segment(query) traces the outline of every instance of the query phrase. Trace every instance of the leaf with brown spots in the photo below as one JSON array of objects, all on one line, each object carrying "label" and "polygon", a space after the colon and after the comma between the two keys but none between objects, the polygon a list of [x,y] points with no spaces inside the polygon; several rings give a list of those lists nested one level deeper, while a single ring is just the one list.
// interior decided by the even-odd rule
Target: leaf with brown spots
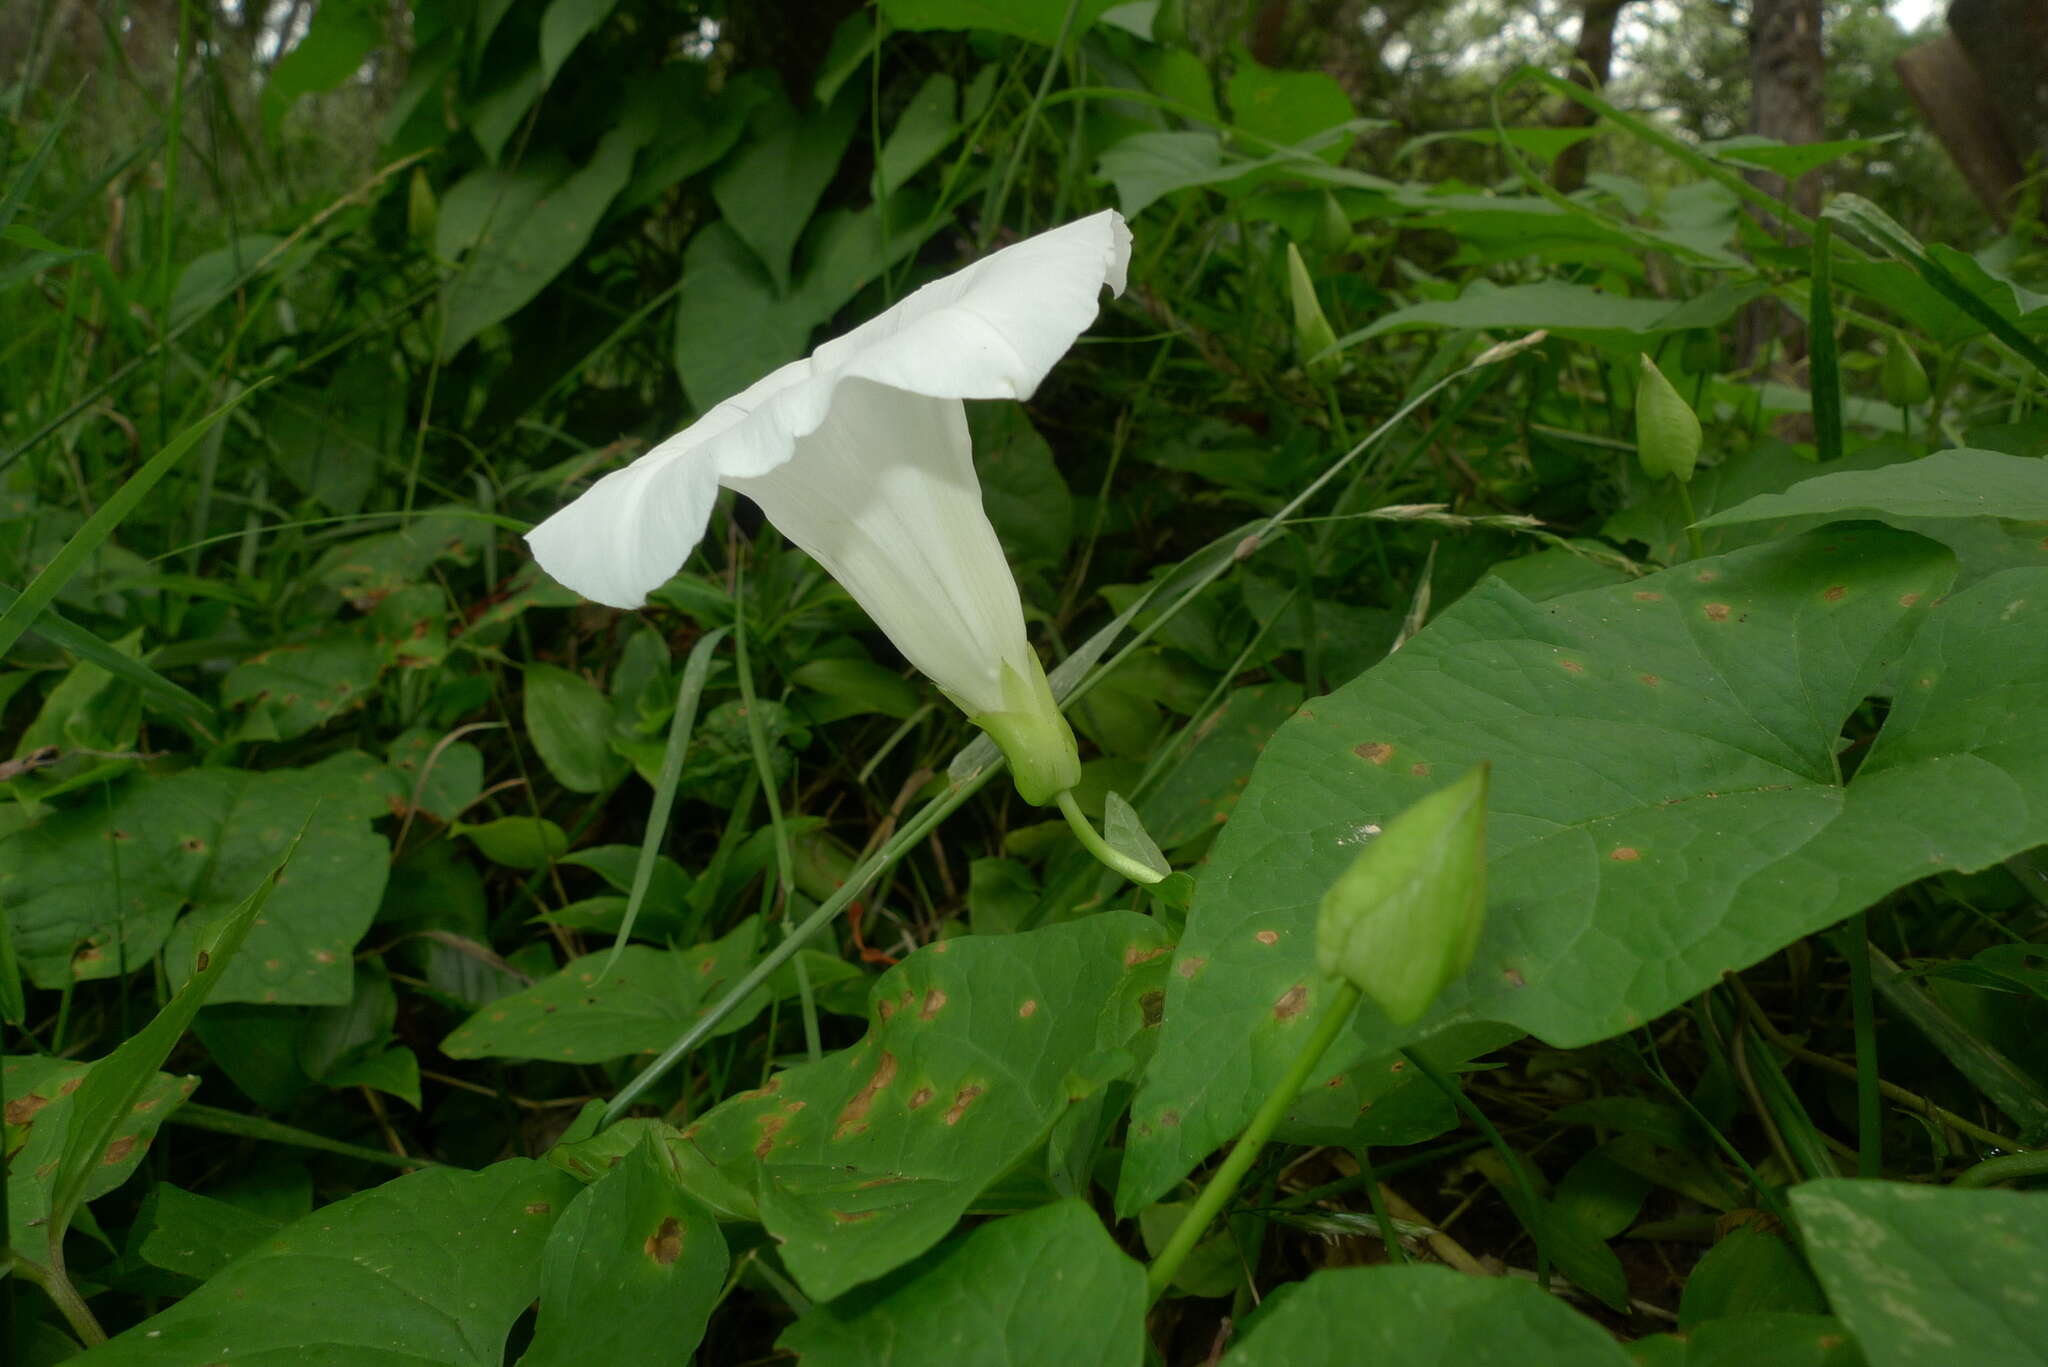
[{"label": "leaf with brown spots", "polygon": [[[734,1097],[692,1125],[693,1146],[736,1183],[754,1187],[763,1225],[780,1243],[782,1260],[807,1295],[822,1301],[903,1264],[943,1238],[989,1184],[1043,1142],[1077,1095],[1087,1095],[1134,1068],[1133,1050],[1147,1028],[1146,997],[1157,992],[1170,964],[1160,923],[1128,912],[1112,911],[1022,934],[959,937],[914,954],[880,978],[871,991],[871,1027],[861,1045],[781,1073],[772,1095]],[[774,1144],[760,1151],[764,1123],[774,1127]]]},{"label": "leaf with brown spots", "polygon": [[[1313,908],[1357,853],[1359,836],[1482,759],[1492,763],[1487,924],[1472,965],[1411,1028],[1364,1010],[1327,1061],[1333,1073],[1466,1021],[1500,1021],[1569,1048],[1639,1025],[1737,969],[1929,872],[1981,867],[2048,838],[2048,571],[2008,571],[1942,603],[1956,560],[1941,545],[1903,532],[1842,528],[1778,541],[1632,581],[1533,601],[1500,581],[1482,583],[1382,664],[1318,701],[1315,718],[1291,721],[1270,741],[1238,810],[1213,847],[1179,948],[1184,962],[1206,961],[1196,976],[1169,975],[1164,1030],[1134,1106],[1117,1206],[1128,1214],[1154,1201],[1241,1129],[1298,1044],[1275,1005],[1306,983],[1301,1018],[1313,1019],[1324,988],[1313,972]],[[1902,686],[1881,734],[1846,787],[1834,759],[1842,727],[1866,696],[1924,677],[1927,687]],[[1361,742],[1389,747],[1384,764],[1360,758]]]},{"label": "leaf with brown spots", "polygon": [[686,1192],[674,1150],[650,1132],[623,1160],[575,1198],[550,1236],[541,1269],[540,1313],[533,1345],[522,1361],[523,1367],[581,1367],[582,1363],[648,1363],[657,1344],[661,1361],[686,1361],[699,1339],[725,1278],[729,1257],[715,1217]]}]

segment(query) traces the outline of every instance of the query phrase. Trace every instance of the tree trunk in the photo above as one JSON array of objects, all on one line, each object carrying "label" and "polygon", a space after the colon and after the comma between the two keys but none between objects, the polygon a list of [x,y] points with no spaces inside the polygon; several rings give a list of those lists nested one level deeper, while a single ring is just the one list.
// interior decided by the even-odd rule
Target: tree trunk
[{"label": "tree trunk", "polygon": [[[1619,14],[1629,0],[1583,0],[1570,80],[1589,89],[1598,90],[1606,84],[1611,70],[1615,29]],[[1559,155],[1553,171],[1553,183],[1559,191],[1568,194],[1584,186],[1590,151],[1590,139],[1567,148]],[[1575,101],[1562,100],[1548,122],[1559,128],[1590,127],[1595,121],[1594,111]]]},{"label": "tree trunk", "polygon": [[[1820,141],[1822,135],[1824,65],[1821,38],[1821,0],[1753,0],[1750,34],[1752,89],[1750,131],[1790,144]],[[1753,364],[1774,335],[1783,343],[1785,362],[1797,362],[1807,354],[1804,327],[1794,314],[1768,301],[1760,301],[1743,314],[1737,351],[1743,364]],[[1782,177],[1758,171],[1750,179],[1767,192],[1787,200],[1801,213],[1811,216],[1819,210],[1820,183],[1811,172],[1789,187]]]}]

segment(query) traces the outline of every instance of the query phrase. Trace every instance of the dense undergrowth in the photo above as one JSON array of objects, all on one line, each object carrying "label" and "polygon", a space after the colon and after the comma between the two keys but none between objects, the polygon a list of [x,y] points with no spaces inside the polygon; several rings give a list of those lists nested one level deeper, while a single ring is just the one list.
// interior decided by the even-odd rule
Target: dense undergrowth
[{"label": "dense undergrowth", "polygon": [[[639,0],[484,7],[419,2],[402,58],[368,8],[329,2],[261,91],[219,51],[188,40],[160,92],[114,57],[22,87],[0,186],[1,901],[11,1362],[135,1362],[835,1362],[2010,1363],[2046,1361],[2039,1142],[2048,1129],[2048,538],[2041,262],[2029,223],[1994,242],[1924,243],[1855,195],[1807,219],[1745,178],[1850,164],[1876,144],[1692,143],[1536,71],[1495,91],[1492,122],[1367,161],[1390,136],[1329,77],[1189,47],[1171,7],[889,1],[849,16],[801,89]],[[1030,402],[972,406],[982,494],[1084,753],[1081,805],[1098,821],[1121,793],[1177,873],[1138,891],[1009,789],[990,749],[812,562],[730,497],[696,557],[639,612],[595,608],[538,573],[517,533],[710,405],[971,256],[1107,206],[1132,224],[1130,286]],[[1489,909],[1474,963],[1411,1025],[1364,1006],[1293,1101],[1216,1226],[1146,1285],[1155,1258],[1331,1000],[1312,949],[1319,899],[1394,815],[1480,761],[1491,764]],[[1705,427],[1690,483],[1645,472],[1633,408],[1647,354]],[[1581,135],[1612,154],[1582,192],[1551,191],[1548,160]],[[1597,133],[1543,125],[1567,97],[1601,113]]]}]

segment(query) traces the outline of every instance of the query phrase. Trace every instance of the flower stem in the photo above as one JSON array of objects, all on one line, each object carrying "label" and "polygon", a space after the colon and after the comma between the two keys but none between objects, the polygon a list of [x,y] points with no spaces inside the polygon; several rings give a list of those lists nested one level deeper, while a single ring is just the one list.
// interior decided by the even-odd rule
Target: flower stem
[{"label": "flower stem", "polygon": [[1686,522],[1686,531],[1692,559],[1706,558],[1702,535],[1696,525],[1697,517],[1687,481],[1675,480],[1682,512]]},{"label": "flower stem", "polygon": [[1094,828],[1082,812],[1070,789],[1057,793],[1055,800],[1061,812],[1084,847],[1101,863],[1132,882],[1148,886],[1162,881],[1163,874],[1114,849]]},{"label": "flower stem", "polygon": [[1360,990],[1347,980],[1335,984],[1330,1006],[1281,1079],[1268,1096],[1148,1271],[1148,1302],[1157,1302],[1204,1232],[1230,1200],[1271,1134],[1334,1040],[1349,1023],[1361,997]]}]

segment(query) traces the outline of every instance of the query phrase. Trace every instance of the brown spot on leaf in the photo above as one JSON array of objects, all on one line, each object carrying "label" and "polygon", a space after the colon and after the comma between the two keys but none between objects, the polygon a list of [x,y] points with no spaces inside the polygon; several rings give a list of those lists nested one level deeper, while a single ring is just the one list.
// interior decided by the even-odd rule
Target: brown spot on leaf
[{"label": "brown spot on leaf", "polygon": [[112,841],[125,842],[132,839],[131,834],[123,830],[117,828],[109,830],[108,837]]},{"label": "brown spot on leaf", "polygon": [[181,842],[181,848],[189,853],[203,853],[206,849],[205,842],[193,836]]},{"label": "brown spot on leaf", "polygon": [[1161,1126],[1168,1128],[1177,1128],[1181,1123],[1181,1117],[1177,1110],[1168,1109],[1161,1112],[1159,1119]]},{"label": "brown spot on leaf", "polygon": [[552,1209],[551,1203],[543,1201],[529,1202],[523,1208],[525,1213],[533,1215],[545,1215],[551,1213]]},{"label": "brown spot on leaf", "polygon": [[1034,999],[1028,999],[1019,1006],[1018,1014],[1020,1019],[1027,1019],[1035,1015],[1038,1009],[1038,1002]]},{"label": "brown spot on leaf", "polygon": [[1633,596],[1636,601],[1645,602],[1652,602],[1661,601],[1662,595],[1652,591],[1638,591]]},{"label": "brown spot on leaf", "polygon": [[951,1126],[956,1125],[976,1099],[985,1093],[987,1088],[971,1084],[960,1089],[956,1094],[953,1103],[943,1118],[946,1125]]},{"label": "brown spot on leaf", "polygon": [[1504,972],[1503,977],[1510,987],[1519,989],[1527,985],[1524,977],[1518,970],[1510,968]]},{"label": "brown spot on leaf", "polygon": [[875,1218],[876,1212],[871,1211],[861,1212],[850,1212],[834,1209],[830,1212],[835,1222],[842,1224],[851,1224],[863,1222]]},{"label": "brown spot on leaf", "polygon": [[1834,585],[1826,589],[1823,594],[1824,599],[1831,602],[1841,601],[1846,595],[1846,588],[1841,585]]},{"label": "brown spot on leaf", "polygon": [[926,1021],[932,1020],[947,1003],[949,999],[946,993],[939,989],[933,988],[926,992],[919,1011],[919,1019]]},{"label": "brown spot on leaf", "polygon": [[1639,682],[1647,686],[1654,687],[1659,686],[1662,681],[1660,677],[1652,673],[1645,673],[1638,676]]},{"label": "brown spot on leaf", "polygon": [[196,952],[194,969],[195,973],[204,973],[210,965],[210,953],[204,949]]},{"label": "brown spot on leaf", "polygon": [[1411,776],[1421,778],[1430,776],[1431,766],[1425,763],[1418,763],[1411,766],[1410,771]]},{"label": "brown spot on leaf", "polygon": [[893,1081],[897,1071],[897,1064],[893,1054],[884,1050],[874,1072],[858,1093],[848,1102],[835,1123],[834,1139],[846,1138],[866,1128],[866,1117],[872,1108],[876,1095]]},{"label": "brown spot on leaf", "polygon": [[1634,847],[1626,846],[1620,846],[1611,851],[1609,858],[1614,861],[1621,862],[1635,862],[1640,860],[1641,856],[1640,851]]},{"label": "brown spot on leaf", "polygon": [[1394,750],[1390,744],[1379,742],[1362,743],[1354,748],[1354,754],[1376,765],[1383,766],[1392,757]]},{"label": "brown spot on leaf", "polygon": [[1273,1015],[1276,1020],[1285,1021],[1300,1015],[1305,1008],[1308,994],[1305,984],[1297,984],[1285,992],[1277,1001],[1273,1009]]},{"label": "brown spot on leaf", "polygon": [[1277,932],[1269,929],[1257,932],[1254,937],[1260,944],[1270,946],[1278,943],[1280,937]]},{"label": "brown spot on leaf", "polygon": [[682,1230],[680,1224],[672,1215],[664,1218],[659,1226],[646,1240],[643,1246],[643,1253],[659,1266],[666,1267],[672,1265],[678,1258],[682,1250]]},{"label": "brown spot on leaf", "polygon": [[50,1099],[32,1094],[6,1101],[4,1109],[5,1124],[16,1126],[26,1126],[42,1108],[49,1104]]},{"label": "brown spot on leaf", "polygon": [[1180,960],[1175,966],[1174,971],[1185,980],[1190,980],[1199,973],[1206,962],[1204,958],[1197,956],[1189,956]]},{"label": "brown spot on leaf", "polygon": [[909,1110],[917,1110],[922,1108],[935,1098],[935,1090],[929,1087],[921,1087],[912,1093],[906,1104]]},{"label": "brown spot on leaf", "polygon": [[1730,605],[1723,603],[1709,603],[1702,610],[1709,621],[1722,622],[1727,620],[1731,612]]},{"label": "brown spot on leaf", "polygon": [[1142,994],[1139,1001],[1141,1015],[1145,1028],[1156,1027],[1163,1019],[1163,1006],[1165,995],[1164,990],[1154,989]]},{"label": "brown spot on leaf", "polygon": [[120,1163],[135,1149],[138,1140],[133,1136],[121,1136],[113,1141],[108,1147],[102,1161],[104,1165],[110,1166]]},{"label": "brown spot on leaf", "polygon": [[1919,601],[1920,595],[1917,593],[1909,592],[1902,595],[1898,600],[1899,606],[1909,608],[1915,605]]},{"label": "brown spot on leaf", "polygon": [[1584,672],[1584,664],[1578,661],[1569,659],[1559,660],[1560,667],[1570,673],[1579,674]]},{"label": "brown spot on leaf", "polygon": [[1695,576],[1697,582],[1704,583],[1712,582],[1719,577],[1719,572],[1712,569],[1702,569]]}]

